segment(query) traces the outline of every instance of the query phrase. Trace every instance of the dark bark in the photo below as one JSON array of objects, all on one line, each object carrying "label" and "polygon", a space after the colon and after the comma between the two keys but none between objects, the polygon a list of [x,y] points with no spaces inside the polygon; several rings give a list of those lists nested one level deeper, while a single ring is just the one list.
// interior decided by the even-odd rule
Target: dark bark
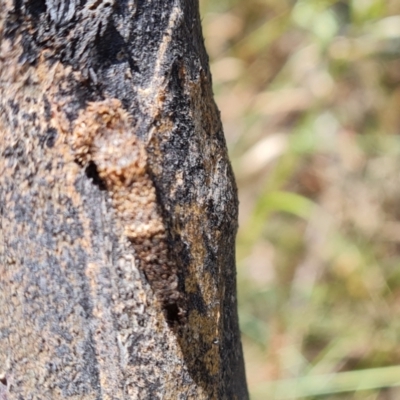
[{"label": "dark bark", "polygon": [[237,226],[237,195],[217,107],[213,100],[208,60],[203,43],[197,2],[193,0],[169,1],[107,0],[0,0],[0,217],[0,399],[248,399],[237,318],[234,245]]}]

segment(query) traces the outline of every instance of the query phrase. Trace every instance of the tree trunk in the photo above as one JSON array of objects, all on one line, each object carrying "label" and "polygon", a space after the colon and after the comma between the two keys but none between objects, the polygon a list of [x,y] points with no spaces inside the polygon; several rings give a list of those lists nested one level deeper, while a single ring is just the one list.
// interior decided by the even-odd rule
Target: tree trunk
[{"label": "tree trunk", "polygon": [[248,399],[237,318],[234,245],[237,226],[237,195],[217,107],[213,100],[208,60],[203,44],[197,0],[0,0],[0,218],[0,399]]}]

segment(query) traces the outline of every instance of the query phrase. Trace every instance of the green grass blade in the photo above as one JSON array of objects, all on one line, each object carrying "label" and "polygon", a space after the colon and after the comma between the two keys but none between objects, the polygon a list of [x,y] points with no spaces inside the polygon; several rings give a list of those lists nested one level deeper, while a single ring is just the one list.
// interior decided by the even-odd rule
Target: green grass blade
[{"label": "green grass blade", "polygon": [[321,375],[309,376],[266,383],[259,386],[253,391],[252,399],[273,399],[277,400],[292,399],[300,399],[312,396],[324,395],[343,392],[354,392],[366,390],[376,390],[384,388],[400,386],[400,366],[388,367],[346,372]]}]

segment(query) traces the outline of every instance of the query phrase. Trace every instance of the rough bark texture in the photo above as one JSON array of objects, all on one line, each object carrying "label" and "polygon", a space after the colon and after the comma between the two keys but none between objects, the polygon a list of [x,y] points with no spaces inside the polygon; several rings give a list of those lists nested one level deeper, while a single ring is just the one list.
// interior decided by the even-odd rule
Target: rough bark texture
[{"label": "rough bark texture", "polygon": [[202,37],[197,0],[0,0],[0,399],[248,399],[237,319],[234,244],[237,225],[237,195],[219,116],[212,96],[211,79]]}]

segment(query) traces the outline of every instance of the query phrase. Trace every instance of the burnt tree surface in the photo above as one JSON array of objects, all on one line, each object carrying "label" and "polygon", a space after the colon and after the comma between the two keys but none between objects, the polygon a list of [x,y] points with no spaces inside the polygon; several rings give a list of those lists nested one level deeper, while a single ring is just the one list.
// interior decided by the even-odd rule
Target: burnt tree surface
[{"label": "burnt tree surface", "polygon": [[248,399],[237,315],[234,247],[237,227],[237,194],[218,111],[213,98],[208,60],[203,42],[197,0],[0,0],[0,399]]}]

